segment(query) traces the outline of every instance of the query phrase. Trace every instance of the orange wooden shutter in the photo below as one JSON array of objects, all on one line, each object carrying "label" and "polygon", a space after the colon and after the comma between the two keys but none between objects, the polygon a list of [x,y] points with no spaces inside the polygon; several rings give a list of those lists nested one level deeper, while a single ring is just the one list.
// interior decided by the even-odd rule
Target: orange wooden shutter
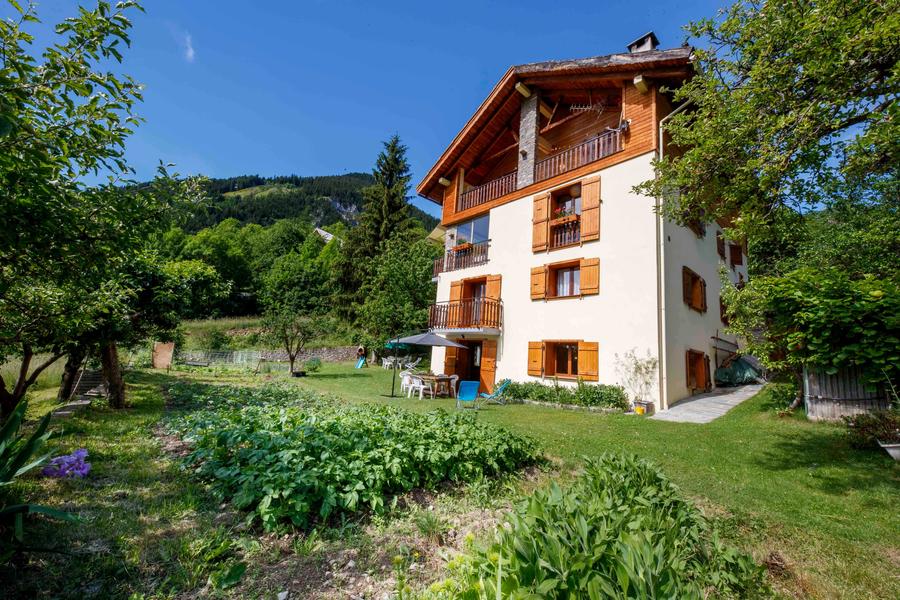
[{"label": "orange wooden shutter", "polygon": [[586,258],[580,260],[580,295],[599,294],[599,258]]},{"label": "orange wooden shutter", "polygon": [[444,373],[448,375],[452,375],[456,373],[457,353],[457,348],[451,347],[447,347],[445,353]]},{"label": "orange wooden shutter", "polygon": [[480,372],[480,383],[479,390],[489,393],[493,391],[496,374],[496,366],[497,344],[497,340],[484,340],[482,343],[482,350]]},{"label": "orange wooden shutter", "polygon": [[502,279],[501,275],[488,275],[486,278],[486,285],[485,294],[487,298],[500,301],[501,297],[501,283]]},{"label": "orange wooden shutter", "polygon": [[550,197],[549,192],[535,196],[533,203],[533,242],[532,247],[534,252],[542,251],[548,248],[549,209]]},{"label": "orange wooden shutter", "polygon": [[460,301],[462,298],[464,282],[461,280],[451,282],[450,291],[450,303],[447,307],[447,322],[449,327],[459,327],[462,319],[462,307]]},{"label": "orange wooden shutter", "polygon": [[583,180],[581,185],[582,203],[582,208],[580,233],[581,241],[587,241],[599,239],[600,225],[600,180],[599,176],[593,176]]},{"label": "orange wooden shutter", "polygon": [[528,349],[528,375],[542,377],[543,365],[543,343],[538,341],[539,342],[529,342]]},{"label": "orange wooden shutter", "polygon": [[724,235],[720,232],[716,234],[717,251],[720,257],[724,260],[726,257],[726,244]]},{"label": "orange wooden shutter", "polygon": [[588,342],[578,341],[578,376],[585,381],[598,381],[598,342]]},{"label": "orange wooden shutter", "polygon": [[692,381],[693,372],[692,371],[692,362],[691,360],[692,354],[690,350],[685,352],[685,365],[686,369],[685,373],[686,377],[686,386],[689,390],[693,390],[695,386]]},{"label": "orange wooden shutter", "polygon": [[547,272],[548,270],[546,266],[531,268],[531,298],[532,300],[545,298],[547,294]]},{"label": "orange wooden shutter", "polygon": [[703,357],[704,379],[703,385],[703,389],[709,391],[712,387],[711,383],[710,370],[710,360],[708,355],[704,354]]}]

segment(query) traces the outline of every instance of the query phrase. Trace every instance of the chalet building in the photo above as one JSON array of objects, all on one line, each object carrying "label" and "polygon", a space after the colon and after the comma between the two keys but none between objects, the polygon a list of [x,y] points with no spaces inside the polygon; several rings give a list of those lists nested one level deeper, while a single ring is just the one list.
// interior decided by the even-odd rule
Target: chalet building
[{"label": "chalet building", "polygon": [[441,205],[445,252],[433,265],[438,297],[430,310],[430,329],[464,345],[466,349],[433,349],[432,369],[479,381],[489,391],[499,379],[619,383],[617,358],[632,349],[644,357],[648,352],[659,359],[659,377],[652,394],[657,410],[714,385],[711,372],[738,347],[722,333],[719,272],[723,267],[735,282],[747,277],[743,247],[726,243],[716,222],[686,228],[657,216],[654,199],[634,193],[633,187],[655,176],[652,160],[665,150],[662,124],[673,109],[670,90],[692,75],[692,51],[686,47],[658,51],[656,36],[651,32],[629,45],[627,53],[583,59],[534,63],[510,68],[416,188],[420,195]]}]

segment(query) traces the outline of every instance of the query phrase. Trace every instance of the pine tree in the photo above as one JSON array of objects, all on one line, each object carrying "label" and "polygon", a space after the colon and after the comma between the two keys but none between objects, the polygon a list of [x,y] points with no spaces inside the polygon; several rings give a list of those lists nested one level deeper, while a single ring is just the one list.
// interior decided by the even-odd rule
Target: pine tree
[{"label": "pine tree", "polygon": [[358,226],[351,231],[343,248],[342,258],[339,262],[337,276],[342,298],[338,309],[343,315],[351,318],[355,316],[357,306],[362,302],[361,291],[372,261],[381,251],[385,243],[395,235],[404,233],[416,225],[409,215],[408,202],[411,176],[406,154],[407,147],[401,143],[399,136],[395,134],[383,144],[385,148],[379,153],[373,173],[376,183],[363,190],[365,202]]}]

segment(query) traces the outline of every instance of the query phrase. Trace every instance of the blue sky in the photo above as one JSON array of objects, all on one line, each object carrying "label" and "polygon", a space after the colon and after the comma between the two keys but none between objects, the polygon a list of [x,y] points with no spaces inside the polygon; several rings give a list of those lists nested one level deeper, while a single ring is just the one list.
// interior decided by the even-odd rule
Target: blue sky
[{"label": "blue sky", "polygon": [[[652,28],[666,48],[681,44],[685,36],[681,26],[691,20],[715,14],[725,1],[533,2],[410,2],[274,1],[263,3],[223,0],[145,0],[146,14],[134,13],[133,47],[126,53],[124,70],[146,86],[145,99],[138,112],[147,120],[129,141],[128,156],[140,179],[151,177],[159,160],[175,163],[177,173],[224,177],[243,174],[278,175],[317,175],[370,170],[382,141],[396,131],[407,146],[416,184],[509,66],[532,61],[584,57],[623,51],[625,44]],[[73,13],[77,1],[45,0],[39,3],[39,17],[49,24]],[[436,205],[418,198],[414,203],[436,214]],[[0,17],[11,12],[3,2]]]}]

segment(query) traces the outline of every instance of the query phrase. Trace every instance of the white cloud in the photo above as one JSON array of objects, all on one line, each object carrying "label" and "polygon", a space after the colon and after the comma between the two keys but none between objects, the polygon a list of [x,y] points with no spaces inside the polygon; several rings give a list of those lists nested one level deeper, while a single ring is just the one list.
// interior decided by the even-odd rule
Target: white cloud
[{"label": "white cloud", "polygon": [[185,31],[182,35],[182,43],[184,50],[184,56],[185,60],[189,63],[193,63],[195,58],[195,51],[193,46],[191,34]]}]

